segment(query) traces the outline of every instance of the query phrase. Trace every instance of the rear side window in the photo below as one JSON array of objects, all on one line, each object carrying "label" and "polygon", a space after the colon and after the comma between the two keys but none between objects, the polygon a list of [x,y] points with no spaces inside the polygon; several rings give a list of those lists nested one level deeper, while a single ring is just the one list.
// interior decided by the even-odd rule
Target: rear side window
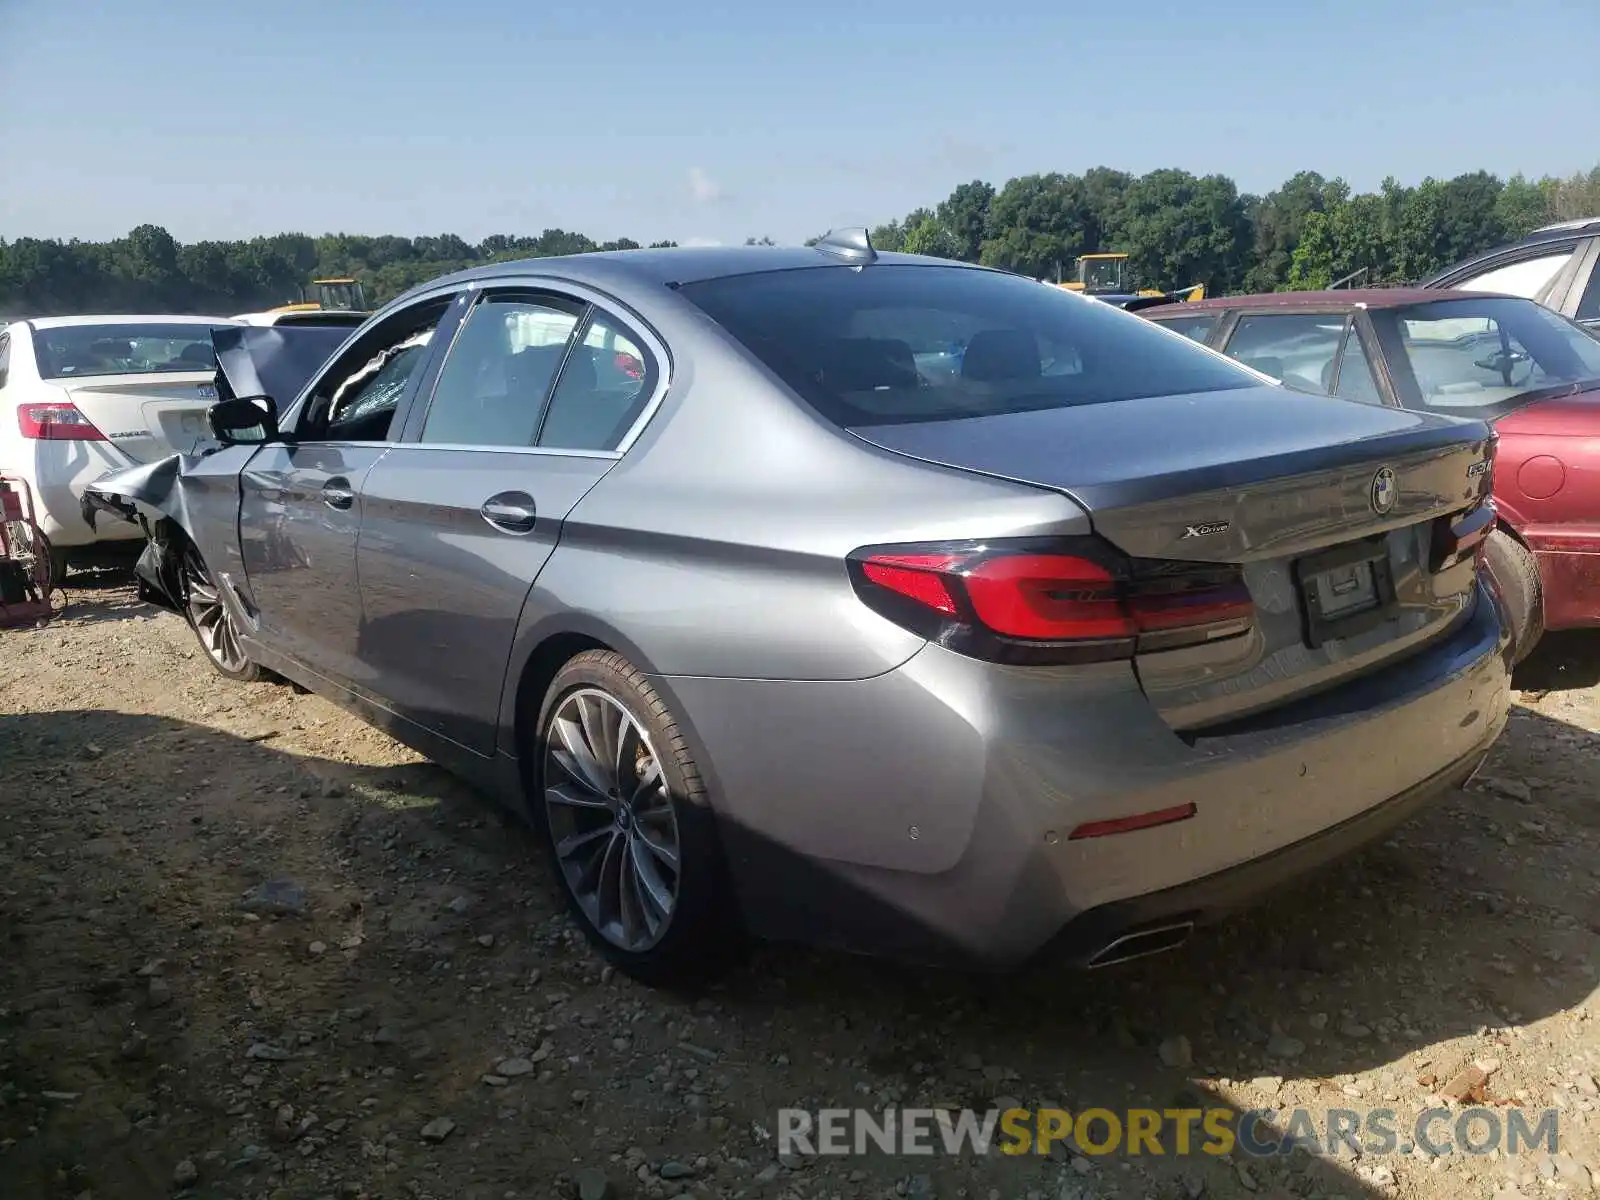
[{"label": "rear side window", "polygon": [[1557,252],[1498,266],[1453,285],[1455,290],[1496,292],[1535,299],[1571,258],[1575,250],[1572,246]]},{"label": "rear side window", "polygon": [[1298,314],[1247,315],[1240,318],[1225,348],[1228,355],[1299,390],[1325,394],[1331,393],[1334,368],[1344,334],[1346,319],[1342,314]]},{"label": "rear side window", "polygon": [[551,450],[608,451],[617,447],[638,418],[656,386],[656,368],[653,360],[629,335],[625,327],[602,310],[592,309],[584,333],[567,357],[538,436],[538,446]]},{"label": "rear side window", "polygon": [[1358,332],[1352,327],[1341,356],[1336,393],[1339,397],[1365,403],[1380,405],[1384,402]]},{"label": "rear side window", "polygon": [[969,268],[878,264],[859,269],[841,265],[733,276],[685,284],[679,289],[826,418],[844,427],[947,420],[1120,401],[1139,397],[1223,391],[1255,386],[1254,378],[1200,349],[1164,336],[1145,320],[1109,305],[1016,276]]},{"label": "rear side window", "polygon": [[1576,319],[1586,322],[1600,321],[1600,263],[1596,263],[1578,305],[1575,315]]},{"label": "rear side window", "polygon": [[8,378],[9,368],[10,334],[6,333],[0,333],[0,389],[5,386]]},{"label": "rear side window", "polygon": [[1154,322],[1204,345],[1217,322],[1219,313],[1202,313],[1179,317],[1155,319],[1151,318]]}]

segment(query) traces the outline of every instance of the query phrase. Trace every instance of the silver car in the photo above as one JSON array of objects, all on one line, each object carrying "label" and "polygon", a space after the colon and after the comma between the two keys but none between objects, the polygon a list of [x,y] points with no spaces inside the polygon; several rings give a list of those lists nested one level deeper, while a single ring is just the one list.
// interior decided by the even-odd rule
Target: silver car
[{"label": "silver car", "polygon": [[273,672],[339,702],[493,793],[538,828],[576,919],[619,967],[649,982],[704,976],[753,933],[920,961],[1010,967],[1040,952],[1095,966],[1176,946],[1199,924],[1370,839],[1473,773],[1507,720],[1507,642],[1500,605],[1480,568],[1495,442],[1487,425],[1300,394],[1116,307],[1000,271],[874,251],[863,235],[839,235],[811,248],[632,251],[493,265],[424,285],[373,314],[279,411],[251,368],[267,330],[219,331],[218,451],[143,467],[95,485],[97,506],[151,519],[140,571],[147,594],[187,614],[218,671],[242,681]]}]

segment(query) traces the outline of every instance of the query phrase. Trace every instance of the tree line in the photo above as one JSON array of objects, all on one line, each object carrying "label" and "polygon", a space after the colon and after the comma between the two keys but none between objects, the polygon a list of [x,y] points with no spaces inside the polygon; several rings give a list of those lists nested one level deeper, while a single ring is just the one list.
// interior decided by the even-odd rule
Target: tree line
[{"label": "tree line", "polygon": [[[1139,175],[1099,166],[1079,175],[1052,172],[1015,177],[998,187],[978,179],[960,185],[934,207],[918,209],[871,231],[876,247],[984,263],[1041,278],[1068,278],[1077,255],[1104,250],[1126,251],[1133,275],[1146,286],[1181,287],[1202,283],[1210,294],[1318,288],[1359,272],[1366,284],[1421,280],[1457,260],[1556,221],[1600,215],[1600,166],[1567,177],[1501,178],[1483,171],[1407,186],[1387,178],[1376,192],[1355,193],[1344,180],[1303,170],[1266,195],[1241,193],[1231,178],[1163,168]],[[419,237],[284,233],[244,240],[179,243],[162,227],[147,224],[112,242],[0,237],[0,314],[9,316],[121,310],[228,314],[290,302],[313,277],[352,276],[361,280],[375,305],[440,274],[490,262],[641,246],[628,238],[599,243],[582,234],[551,228],[534,237],[497,234],[473,244],[453,234]]]}]

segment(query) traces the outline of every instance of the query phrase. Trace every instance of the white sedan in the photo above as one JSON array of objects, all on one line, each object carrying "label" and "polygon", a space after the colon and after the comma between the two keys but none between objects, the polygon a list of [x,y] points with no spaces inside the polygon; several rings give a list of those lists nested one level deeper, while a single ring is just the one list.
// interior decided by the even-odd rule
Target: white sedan
[{"label": "white sedan", "polygon": [[55,579],[61,579],[70,560],[100,542],[143,538],[138,528],[108,522],[95,529],[82,518],[81,499],[85,485],[108,473],[179,452],[192,453],[211,443],[204,413],[217,397],[211,328],[238,324],[229,318],[198,316],[75,316],[20,320],[0,328],[0,471],[21,476],[32,489],[43,534],[48,539]]}]

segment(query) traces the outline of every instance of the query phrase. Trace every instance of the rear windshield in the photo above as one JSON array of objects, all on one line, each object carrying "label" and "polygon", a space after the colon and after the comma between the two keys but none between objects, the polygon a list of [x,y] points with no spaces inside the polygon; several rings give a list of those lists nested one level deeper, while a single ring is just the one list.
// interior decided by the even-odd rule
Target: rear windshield
[{"label": "rear windshield", "polygon": [[1392,366],[1396,366],[1401,396],[1406,406],[1479,419],[1498,416],[1542,394],[1600,383],[1600,339],[1530,299],[1471,297],[1374,311],[1371,315]]},{"label": "rear windshield", "polygon": [[102,375],[214,371],[216,363],[208,325],[199,323],[124,323],[63,326],[35,329],[32,333],[40,376],[46,379]]},{"label": "rear windshield", "polygon": [[1110,402],[1152,396],[1260,387],[1259,378],[1102,301],[1086,299],[1021,277],[970,268],[878,264],[859,269],[831,266],[733,276],[686,284],[679,289],[828,419],[844,427],[935,421]]}]

